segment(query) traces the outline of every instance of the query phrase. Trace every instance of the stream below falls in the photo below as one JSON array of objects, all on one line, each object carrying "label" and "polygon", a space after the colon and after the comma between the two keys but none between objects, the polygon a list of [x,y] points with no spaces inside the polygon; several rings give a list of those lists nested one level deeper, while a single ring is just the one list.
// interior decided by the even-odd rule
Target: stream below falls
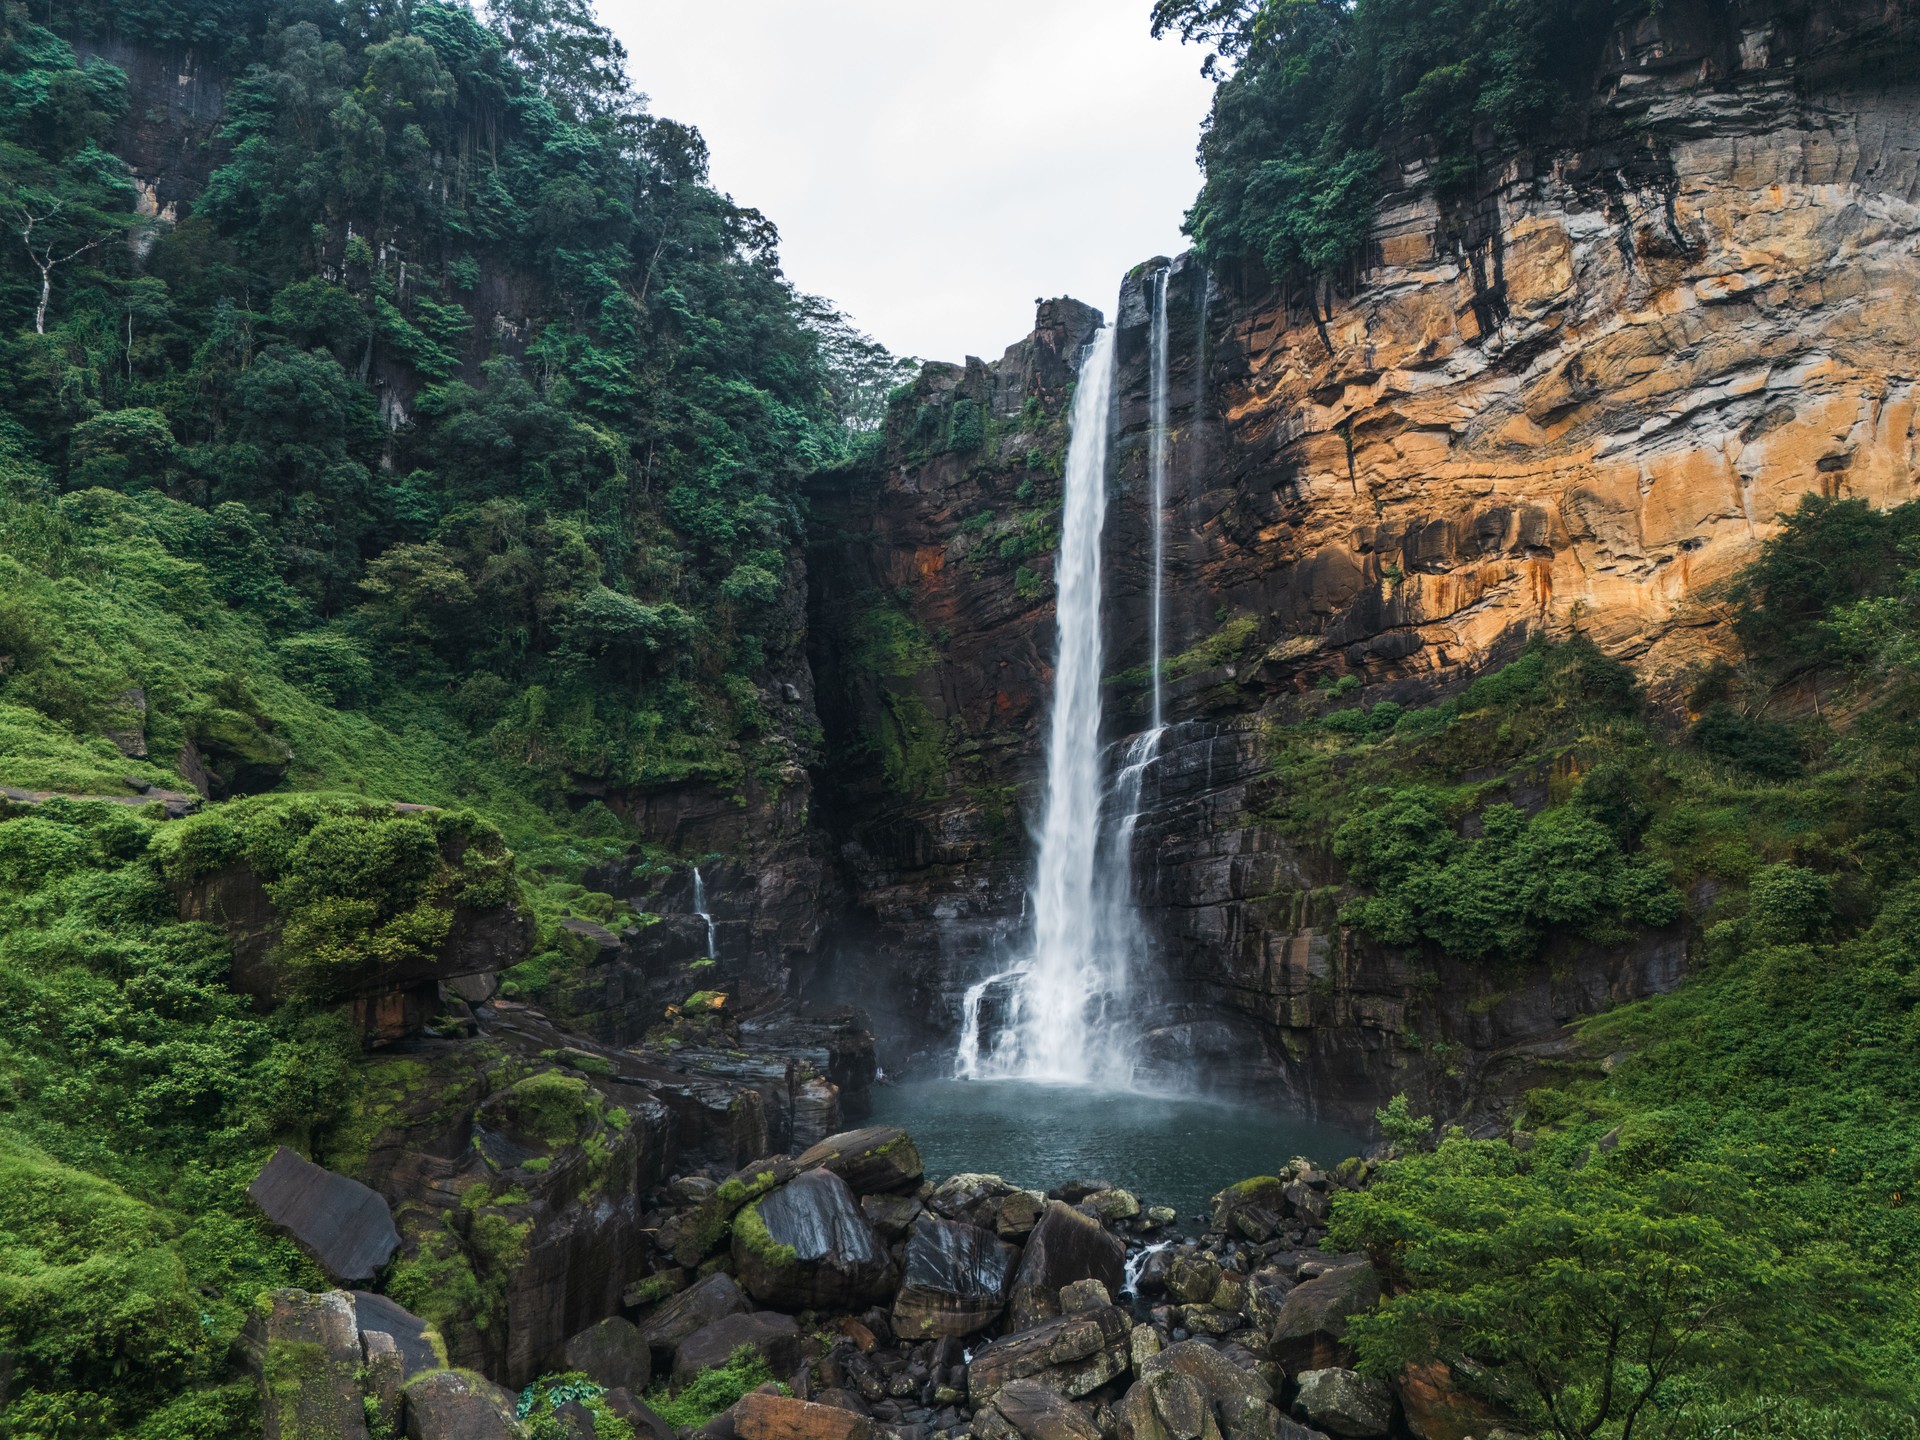
[{"label": "stream below falls", "polygon": [[1143,1205],[1168,1205],[1178,1210],[1181,1230],[1190,1230],[1214,1194],[1233,1182],[1274,1171],[1296,1155],[1327,1168],[1364,1148],[1361,1137],[1335,1126],[1282,1115],[1242,1102],[1185,1097],[1166,1097],[1015,1080],[964,1081],[941,1079],[882,1085],[874,1089],[871,1124],[903,1126],[915,1140],[930,1179],[966,1172],[994,1173],[1025,1187],[1045,1190],[1071,1180],[1104,1180],[1133,1192]]}]

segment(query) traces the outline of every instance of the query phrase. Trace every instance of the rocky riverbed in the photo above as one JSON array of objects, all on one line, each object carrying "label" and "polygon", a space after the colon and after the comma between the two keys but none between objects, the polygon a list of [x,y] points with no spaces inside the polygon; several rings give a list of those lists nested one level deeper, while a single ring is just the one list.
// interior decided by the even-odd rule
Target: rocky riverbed
[{"label": "rocky riverbed", "polygon": [[1014,1440],[1311,1440],[1318,1436],[1459,1439],[1499,1435],[1499,1415],[1438,1365],[1379,1379],[1355,1372],[1348,1319],[1378,1303],[1382,1284],[1367,1256],[1325,1251],[1326,1221],[1336,1193],[1367,1184],[1373,1161],[1354,1157],[1329,1172],[1303,1159],[1220,1191],[1197,1233],[1180,1234],[1175,1211],[1095,1178],[1065,1179],[1044,1193],[985,1173],[929,1178],[911,1135],[891,1126],[835,1134],[797,1153],[677,1175],[647,1192],[630,1253],[607,1258],[627,1279],[615,1308],[538,1356],[541,1376],[517,1394],[493,1377],[448,1366],[444,1337],[386,1297],[366,1291],[277,1291],[263,1302],[242,1344],[261,1385],[267,1437],[409,1435],[414,1440],[625,1440]]}]

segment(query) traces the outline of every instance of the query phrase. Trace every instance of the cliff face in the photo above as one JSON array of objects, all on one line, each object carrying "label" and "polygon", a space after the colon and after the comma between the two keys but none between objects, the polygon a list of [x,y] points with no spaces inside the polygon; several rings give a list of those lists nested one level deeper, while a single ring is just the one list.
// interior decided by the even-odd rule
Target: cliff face
[{"label": "cliff face", "polygon": [[[1341,878],[1252,818],[1271,794],[1258,733],[1260,714],[1324,677],[1358,675],[1372,699],[1432,694],[1509,655],[1529,633],[1583,631],[1667,696],[1725,645],[1723,587],[1802,494],[1815,491],[1893,504],[1913,497],[1920,466],[1912,356],[1920,327],[1920,104],[1911,29],[1899,7],[1671,4],[1615,39],[1580,144],[1514,161],[1472,199],[1441,205],[1420,187],[1416,160],[1380,206],[1366,265],[1343,285],[1258,291],[1182,260],[1170,273],[1173,442],[1166,585],[1172,733],[1134,858],[1172,983],[1158,1044],[1218,1072],[1280,1084],[1332,1114],[1359,1114],[1397,1088],[1464,1105],[1510,1061],[1556,1048],[1565,1020],[1677,981],[1684,953],[1677,935],[1606,953],[1566,953],[1495,994],[1484,977],[1303,925],[1297,897]],[[841,785],[858,803],[840,828],[856,905],[841,964],[898,978],[903,1006],[929,1040],[953,1024],[957,991],[1019,927],[1026,830],[1037,805],[1052,607],[1014,604],[979,540],[1004,524],[995,482],[1018,443],[998,434],[968,453],[924,459],[895,435],[884,465],[816,496],[817,511],[846,533],[846,555],[815,567],[879,592],[930,641],[903,674],[849,663],[831,591],[817,591],[815,662],[823,693],[880,692],[880,700],[821,711],[841,755],[904,693],[926,711],[923,730],[952,740],[906,778]],[[1140,730],[1141,687],[1122,672],[1146,660],[1147,267],[1121,293],[1119,448],[1107,529],[1109,730]],[[973,391],[1058,408],[1023,356],[1059,338],[1046,312],[1035,340],[916,403],[950,408]]]}]

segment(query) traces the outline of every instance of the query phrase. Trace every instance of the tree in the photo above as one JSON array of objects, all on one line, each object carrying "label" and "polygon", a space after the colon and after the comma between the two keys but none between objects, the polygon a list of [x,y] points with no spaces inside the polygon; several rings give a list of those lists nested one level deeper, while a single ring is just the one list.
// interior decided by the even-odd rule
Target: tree
[{"label": "tree", "polygon": [[638,110],[644,99],[632,92],[627,73],[627,53],[623,45],[597,19],[593,0],[488,0],[487,20],[505,41],[510,55],[550,97],[567,106],[577,119],[606,118]]},{"label": "tree", "polygon": [[1329,1237],[1332,1246],[1368,1252],[1389,1295],[1375,1312],[1352,1319],[1349,1332],[1367,1368],[1382,1374],[1438,1355],[1461,1370],[1488,1374],[1492,1396],[1561,1440],[1671,1432],[1688,1407],[1770,1394],[1838,1402],[1867,1396],[1872,1387],[1861,1359],[1844,1345],[1845,1321],[1875,1309],[1879,1297],[1861,1272],[1792,1246],[1791,1218],[1767,1214],[1739,1177],[1723,1169],[1685,1164],[1639,1176],[1596,1155],[1572,1169],[1537,1166],[1504,1142],[1471,1141],[1454,1134],[1434,1151],[1389,1163],[1374,1186],[1336,1200]]}]

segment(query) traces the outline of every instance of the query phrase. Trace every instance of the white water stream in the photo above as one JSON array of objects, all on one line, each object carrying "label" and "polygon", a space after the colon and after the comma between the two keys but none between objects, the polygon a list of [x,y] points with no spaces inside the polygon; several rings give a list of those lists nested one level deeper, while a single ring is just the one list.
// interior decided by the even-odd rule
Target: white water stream
[{"label": "white water stream", "polygon": [[1150,459],[1152,554],[1150,612],[1152,723],[1148,730],[1121,743],[1110,789],[1108,755],[1101,743],[1103,666],[1101,537],[1104,525],[1116,352],[1114,329],[1102,328],[1082,364],[1074,400],[1055,581],[1057,648],[1047,759],[1047,791],[1031,888],[1032,946],[1018,964],[978,981],[965,992],[955,1074],[962,1079],[1012,1078],[1115,1088],[1130,1084],[1133,1062],[1129,1001],[1144,944],[1134,904],[1130,855],[1147,771],[1159,757],[1162,735],[1161,664],[1164,514],[1168,464],[1167,275],[1156,276],[1152,334]]},{"label": "white water stream", "polygon": [[697,865],[692,870],[694,912],[705,924],[707,941],[706,958],[712,960],[717,959],[715,926],[712,916],[708,912],[703,879]]}]

